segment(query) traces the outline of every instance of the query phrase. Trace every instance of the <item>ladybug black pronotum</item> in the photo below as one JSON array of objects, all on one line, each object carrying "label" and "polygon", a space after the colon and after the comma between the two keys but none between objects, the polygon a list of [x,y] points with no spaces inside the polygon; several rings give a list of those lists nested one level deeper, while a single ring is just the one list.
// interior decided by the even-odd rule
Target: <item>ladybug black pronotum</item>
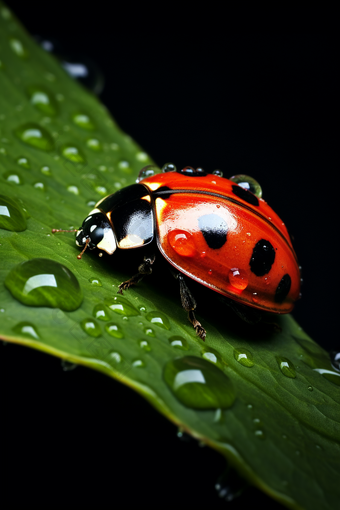
[{"label": "ladybug black pronotum", "polygon": [[240,304],[278,314],[291,312],[300,292],[300,272],[296,256],[287,230],[283,222],[261,197],[261,188],[254,179],[241,175],[226,179],[219,170],[209,174],[200,168],[185,167],[178,172],[173,164],[163,166],[163,172],[156,174],[151,166],[142,169],[137,182],[100,200],[84,220],[82,225],[76,232],[76,244],[83,249],[80,258],[86,248],[102,250],[112,256],[117,249],[142,249],[145,255],[136,275],[119,286],[119,293],[140,281],[143,276],[151,273],[157,250],[172,265],[174,273],[179,282],[182,305],[187,312],[190,321],[201,339],[205,338],[206,332],[194,315],[196,303],[188,288],[184,276],[188,277]]}]

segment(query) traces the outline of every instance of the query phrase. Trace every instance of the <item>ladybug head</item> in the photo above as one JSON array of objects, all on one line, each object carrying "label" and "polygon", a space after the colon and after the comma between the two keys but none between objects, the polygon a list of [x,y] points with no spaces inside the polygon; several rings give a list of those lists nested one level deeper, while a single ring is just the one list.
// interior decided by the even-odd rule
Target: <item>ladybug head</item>
[{"label": "ladybug head", "polygon": [[83,222],[82,226],[77,230],[76,237],[76,244],[83,249],[82,253],[77,257],[80,258],[88,246],[91,250],[97,248],[104,251],[109,254],[113,254],[116,249],[117,245],[116,239],[109,221],[106,215],[102,213],[99,209],[92,210]]}]

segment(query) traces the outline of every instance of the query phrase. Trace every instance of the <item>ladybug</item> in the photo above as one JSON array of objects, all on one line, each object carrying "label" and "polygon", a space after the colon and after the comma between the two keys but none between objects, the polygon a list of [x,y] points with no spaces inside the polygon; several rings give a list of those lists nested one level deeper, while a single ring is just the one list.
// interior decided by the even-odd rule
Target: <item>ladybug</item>
[{"label": "ladybug", "polygon": [[182,305],[198,336],[204,340],[207,333],[195,316],[196,303],[184,279],[188,277],[227,297],[236,311],[250,307],[264,311],[280,314],[290,312],[300,294],[300,270],[290,237],[283,222],[261,197],[261,188],[255,180],[246,176],[236,176],[226,179],[219,170],[209,174],[201,168],[186,167],[178,171],[172,163],[163,166],[162,173],[155,173],[153,166],[143,167],[136,183],[107,196],[98,202],[76,232],[76,244],[83,249],[79,259],[87,248],[101,250],[111,255],[118,249],[144,249],[145,257],[135,276],[119,285],[119,293],[140,281],[144,275],[151,274],[156,248],[172,267],[172,271],[179,282]]}]

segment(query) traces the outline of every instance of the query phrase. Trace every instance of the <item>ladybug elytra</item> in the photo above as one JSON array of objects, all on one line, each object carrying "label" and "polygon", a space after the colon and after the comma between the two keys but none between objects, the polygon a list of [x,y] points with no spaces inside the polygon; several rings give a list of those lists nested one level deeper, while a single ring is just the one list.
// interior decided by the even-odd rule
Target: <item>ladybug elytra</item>
[{"label": "ladybug elytra", "polygon": [[145,255],[136,275],[119,286],[120,293],[138,282],[146,274],[150,274],[155,260],[155,247],[171,265],[175,276],[179,281],[182,304],[199,337],[205,339],[206,332],[194,315],[196,303],[185,282],[186,276],[242,305],[278,314],[290,312],[299,296],[300,288],[300,272],[296,256],[287,230],[283,222],[261,197],[261,188],[254,180],[245,176],[236,176],[226,180],[219,171],[209,174],[200,168],[186,167],[178,172],[173,164],[166,164],[160,174],[155,174],[151,165],[142,169],[137,182],[100,200],[86,218],[76,234],[76,244],[83,249],[79,259],[86,248],[102,250],[111,255],[118,249],[144,249]]}]

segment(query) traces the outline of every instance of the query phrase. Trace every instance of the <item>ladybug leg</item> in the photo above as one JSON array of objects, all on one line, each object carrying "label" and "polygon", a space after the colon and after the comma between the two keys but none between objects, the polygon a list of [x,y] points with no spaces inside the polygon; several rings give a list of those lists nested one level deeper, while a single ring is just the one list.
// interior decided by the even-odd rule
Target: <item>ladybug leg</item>
[{"label": "ladybug leg", "polygon": [[175,278],[179,281],[180,287],[180,292],[182,307],[188,312],[188,316],[189,320],[192,324],[195,330],[197,335],[204,341],[206,336],[206,330],[202,326],[200,322],[196,318],[194,312],[196,308],[196,300],[192,295],[186,283],[182,274],[178,273],[174,274]]},{"label": "ladybug leg", "polygon": [[152,264],[153,264],[155,260],[155,256],[153,253],[152,255],[148,255],[144,256],[144,258],[143,262],[138,268],[138,273],[133,276],[128,280],[120,284],[119,287],[118,293],[121,294],[123,293],[123,290],[127,290],[130,286],[137,284],[142,279],[144,275],[148,275],[152,273]]}]

